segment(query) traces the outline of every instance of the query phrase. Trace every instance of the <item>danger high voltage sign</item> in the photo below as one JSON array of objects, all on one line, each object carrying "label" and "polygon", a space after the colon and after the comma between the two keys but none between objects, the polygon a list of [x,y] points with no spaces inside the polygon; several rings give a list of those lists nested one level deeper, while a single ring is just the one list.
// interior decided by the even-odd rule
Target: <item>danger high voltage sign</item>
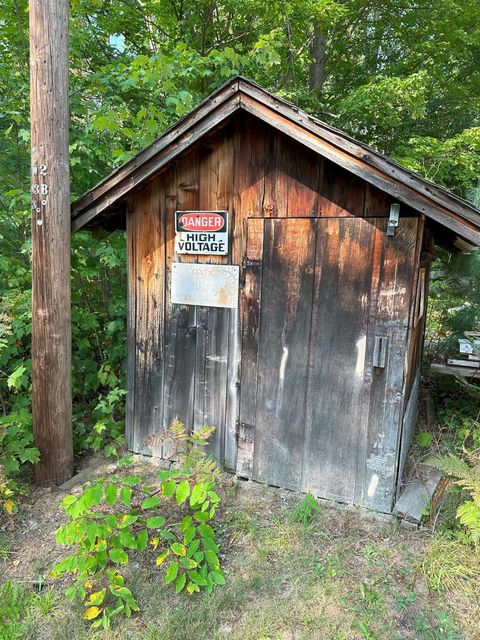
[{"label": "danger high voltage sign", "polygon": [[180,254],[228,255],[228,211],[176,211],[175,233],[175,251]]}]

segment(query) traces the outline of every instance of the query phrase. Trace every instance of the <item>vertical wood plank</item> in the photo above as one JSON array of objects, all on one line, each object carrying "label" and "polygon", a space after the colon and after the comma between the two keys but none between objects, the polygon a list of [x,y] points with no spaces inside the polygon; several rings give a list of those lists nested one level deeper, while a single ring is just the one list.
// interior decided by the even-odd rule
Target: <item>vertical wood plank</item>
[{"label": "vertical wood plank", "polygon": [[365,199],[366,183],[357,177],[327,160],[324,160],[322,182],[320,188],[318,211],[318,215],[322,217],[349,217],[362,216],[365,206]]},{"label": "vertical wood plank", "polygon": [[126,441],[128,450],[133,451],[134,447],[135,412],[136,343],[136,271],[135,242],[137,233],[136,229],[135,198],[130,198],[127,205],[126,220],[127,255],[127,384],[126,407]]},{"label": "vertical wood plank", "polygon": [[367,428],[368,416],[369,384],[364,381],[364,372],[368,319],[368,295],[371,277],[371,263],[369,259],[373,248],[374,228],[362,219],[326,218],[317,220],[317,237],[315,267],[315,290],[313,304],[309,359],[309,370],[302,489],[325,497],[350,502],[354,500],[358,464],[364,462],[363,435]]},{"label": "vertical wood plank", "polygon": [[365,204],[364,213],[364,217],[389,217],[391,203],[395,201],[390,195],[370,184],[366,184]]},{"label": "vertical wood plank", "polygon": [[308,217],[317,215],[321,157],[283,134],[277,133],[275,137],[275,187],[276,217]]},{"label": "vertical wood plank", "polygon": [[258,392],[255,427],[254,466],[254,479],[275,485],[295,489],[301,488],[308,358],[308,337],[310,330],[313,284],[315,245],[315,220],[301,219],[265,220],[261,324],[259,342],[258,371]]},{"label": "vertical wood plank", "polygon": [[[194,398],[195,347],[196,339],[196,308],[188,305],[171,305],[171,265],[175,258],[174,247],[175,225],[174,214],[175,210],[198,210],[199,186],[199,172],[198,153],[193,150],[181,160],[172,172],[167,188],[166,226],[167,249],[166,266],[167,288],[165,330],[165,361],[166,365],[164,399],[164,426],[168,426],[176,417],[185,424],[187,430],[191,430],[193,426]],[[177,256],[177,261],[190,262],[197,256],[183,256]]]},{"label": "vertical wood plank", "polygon": [[[165,239],[162,212],[165,200],[163,180],[156,180],[143,187],[136,197],[135,208],[136,223],[135,228],[134,248],[136,283],[136,315],[135,342],[136,346],[134,400],[134,426],[133,449],[141,452],[144,439],[150,434],[161,430],[163,421],[164,345],[165,249]],[[159,452],[151,450],[155,455]]]},{"label": "vertical wood plank", "polygon": [[252,118],[244,118],[239,124],[238,143],[236,147],[234,171],[235,181],[235,213],[243,218],[262,217],[264,203],[265,187],[265,133],[259,130],[258,126]]},{"label": "vertical wood plank", "polygon": [[238,442],[236,469],[238,475],[251,479],[253,475],[253,463],[256,411],[258,364],[258,343],[259,337],[261,300],[264,223],[263,219],[252,219],[244,222],[245,230],[245,259],[243,265],[242,286],[240,312],[241,338],[240,404],[239,411]]},{"label": "vertical wood plank", "polygon": [[[206,450],[221,463],[223,462],[225,433],[229,336],[229,322],[230,310],[216,307],[197,307],[197,328],[195,376],[194,422],[196,427],[206,424],[214,426],[216,430]],[[234,224],[232,208],[233,194],[233,169],[234,163],[232,134],[228,128],[215,137],[211,144],[202,150],[200,155],[199,198],[199,209],[204,210],[227,210],[229,214],[229,226]],[[198,256],[198,262],[206,263],[225,264],[230,261],[230,256]]]},{"label": "vertical wood plank", "polygon": [[[418,225],[418,218],[401,218],[394,237],[385,236],[386,220],[376,219],[375,246],[373,252],[373,272],[371,293],[369,331],[367,341],[367,369],[372,377],[371,385],[368,432],[366,436],[366,463],[364,469],[359,469],[357,501],[365,506],[387,512],[391,510],[395,494],[403,408],[405,361],[414,259]],[[388,352],[385,370],[372,367],[371,356],[373,352],[372,344],[376,335],[388,337]]]}]

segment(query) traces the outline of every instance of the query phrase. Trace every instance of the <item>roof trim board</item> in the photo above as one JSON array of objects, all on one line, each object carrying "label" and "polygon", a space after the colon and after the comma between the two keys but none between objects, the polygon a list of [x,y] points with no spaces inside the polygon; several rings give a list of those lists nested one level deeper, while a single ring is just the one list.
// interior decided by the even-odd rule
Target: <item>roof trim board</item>
[{"label": "roof trim board", "polygon": [[331,161],[379,188],[476,245],[480,245],[480,212],[467,202],[441,187],[432,183],[372,149],[302,111],[293,105],[263,89],[251,81],[237,77],[221,87],[195,109],[185,116],[153,143],[111,174],[72,205],[72,231],[76,231],[90,222],[100,213],[113,205],[141,182],[160,170],[177,156],[221,124],[237,110],[242,109],[293,138]]}]

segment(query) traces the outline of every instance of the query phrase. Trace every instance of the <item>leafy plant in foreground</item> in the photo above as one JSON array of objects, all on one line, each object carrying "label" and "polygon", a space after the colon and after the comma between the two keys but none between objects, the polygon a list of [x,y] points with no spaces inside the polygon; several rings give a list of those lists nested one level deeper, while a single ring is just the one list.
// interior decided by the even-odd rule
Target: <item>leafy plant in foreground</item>
[{"label": "leafy plant in foreground", "polygon": [[203,589],[210,592],[214,586],[224,584],[224,578],[218,555],[219,550],[211,524],[219,502],[219,495],[214,491],[218,470],[202,449],[215,428],[205,426],[188,435],[183,425],[176,420],[162,437],[163,441],[170,440],[172,454],[178,461],[178,466],[159,472],[160,485],[152,488],[142,486],[140,477],[136,476],[102,478],[88,487],[79,497],[67,496],[62,504],[70,522],[57,530],[57,543],[76,547],[76,552],[56,564],[51,572],[54,577],[72,573],[75,577],[75,584],[67,590],[67,595],[74,597],[79,594],[85,603],[84,619],[93,621],[91,626],[109,628],[112,619],[120,614],[129,615],[140,608],[133,594],[126,585],[121,571],[128,563],[132,554],[148,550],[156,552],[156,567],[165,567],[164,583],[174,585],[176,593],[186,590],[190,595]]}]

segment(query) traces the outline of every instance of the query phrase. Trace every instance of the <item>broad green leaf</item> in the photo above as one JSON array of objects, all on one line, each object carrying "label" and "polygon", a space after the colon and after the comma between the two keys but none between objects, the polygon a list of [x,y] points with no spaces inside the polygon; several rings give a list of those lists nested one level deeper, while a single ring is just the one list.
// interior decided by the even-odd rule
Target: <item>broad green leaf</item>
[{"label": "broad green leaf", "polygon": [[201,574],[194,570],[189,570],[188,572],[188,576],[192,582],[193,582],[199,586],[206,586],[207,582],[205,578],[200,575]]},{"label": "broad green leaf", "polygon": [[200,545],[200,540],[198,539],[194,539],[190,544],[188,547],[187,552],[187,557],[192,557],[197,551]]},{"label": "broad green leaf", "polygon": [[147,519],[146,524],[147,527],[153,529],[157,529],[161,527],[162,527],[165,522],[165,518],[162,516],[154,516],[152,517]]},{"label": "broad green leaf", "polygon": [[197,527],[197,530],[203,538],[207,539],[208,538],[214,540],[215,536],[214,532],[210,525],[206,524],[202,524]]},{"label": "broad green leaf", "polygon": [[176,555],[181,556],[185,556],[186,554],[186,547],[182,544],[181,544],[177,542],[171,545],[171,549]]},{"label": "broad green leaf", "polygon": [[220,500],[219,496],[218,495],[215,491],[211,490],[207,492],[208,496],[213,504],[218,504]]},{"label": "broad green leaf", "polygon": [[187,591],[190,595],[191,594],[195,592],[199,592],[200,591],[200,587],[196,584],[193,582],[189,582],[187,585]]},{"label": "broad green leaf", "polygon": [[108,505],[112,507],[114,506],[116,501],[117,495],[117,488],[115,484],[110,483],[105,486],[105,499]]},{"label": "broad green leaf", "polygon": [[24,376],[27,368],[23,365],[19,365],[7,379],[7,385],[8,389],[20,389],[25,382],[26,376]]},{"label": "broad green leaf", "polygon": [[119,540],[123,547],[127,547],[133,549],[138,549],[137,541],[130,531],[127,529],[120,529],[118,535]]},{"label": "broad green leaf", "polygon": [[433,438],[431,434],[427,432],[421,432],[417,434],[416,439],[419,446],[423,448],[427,448],[431,445],[432,441]]},{"label": "broad green leaf", "polygon": [[194,526],[190,526],[185,532],[183,541],[185,545],[189,545],[192,540],[193,540],[195,536],[196,530]]},{"label": "broad green leaf", "polygon": [[198,563],[201,563],[203,560],[205,555],[203,551],[197,551],[193,556],[194,560]]},{"label": "broad green leaf", "polygon": [[165,497],[171,497],[175,492],[176,486],[176,482],[173,480],[169,480],[171,481],[166,481],[162,483],[161,487],[162,493]]},{"label": "broad green leaf", "polygon": [[186,582],[186,574],[182,573],[178,578],[175,585],[175,591],[177,594],[181,592],[185,586]]},{"label": "broad green leaf", "polygon": [[100,591],[90,594],[89,598],[85,604],[85,606],[98,605],[102,604],[103,601],[105,597],[106,592],[106,588],[105,588]]},{"label": "broad green leaf", "polygon": [[132,475],[126,477],[122,479],[122,482],[126,485],[130,487],[137,485],[140,483],[140,477],[136,475]]},{"label": "broad green leaf", "polygon": [[174,563],[170,564],[166,572],[165,578],[164,580],[165,584],[168,584],[174,580],[177,576],[179,567],[178,562],[172,562]]},{"label": "broad green leaf", "polygon": [[120,518],[119,527],[120,528],[124,528],[131,525],[132,524],[138,520],[138,516],[134,515],[126,514]]},{"label": "broad green leaf", "polygon": [[190,497],[190,506],[193,507],[196,505],[202,504],[206,498],[206,494],[205,487],[203,483],[199,482],[193,488]]},{"label": "broad green leaf", "polygon": [[191,525],[192,523],[192,516],[188,515],[182,519],[182,520],[178,529],[182,532],[186,531]]},{"label": "broad green leaf", "polygon": [[205,522],[210,521],[211,517],[209,512],[200,511],[200,512],[195,513],[194,517],[196,521],[201,522]]},{"label": "broad green leaf", "polygon": [[208,563],[212,569],[219,569],[220,567],[219,560],[217,556],[213,551],[209,550],[205,550],[205,556],[207,560]]},{"label": "broad green leaf", "polygon": [[219,571],[212,571],[211,570],[210,575],[214,583],[218,585],[223,585],[225,584],[225,580],[223,574]]},{"label": "broad green leaf", "polygon": [[112,561],[113,562],[126,565],[127,563],[128,565],[128,556],[126,552],[122,549],[116,548],[114,548],[109,550],[109,556]]},{"label": "broad green leaf", "polygon": [[160,498],[157,496],[152,496],[146,499],[141,503],[141,507],[144,511],[145,510],[158,507],[160,503]]},{"label": "broad green leaf", "polygon": [[184,503],[190,494],[190,486],[188,480],[184,480],[179,483],[176,489],[176,501],[179,506]]},{"label": "broad green leaf", "polygon": [[147,529],[144,529],[138,534],[136,542],[137,548],[140,552],[141,551],[147,548],[148,544],[148,533]]},{"label": "broad green leaf", "polygon": [[198,567],[198,562],[189,558],[184,557],[179,559],[179,564],[186,569],[194,569]]},{"label": "broad green leaf", "polygon": [[132,493],[130,487],[122,487],[120,493],[120,497],[125,507],[129,507],[131,504],[131,497]]},{"label": "broad green leaf", "polygon": [[206,550],[210,550],[216,553],[220,552],[219,551],[219,546],[215,543],[213,539],[209,538],[203,538],[202,540],[203,548]]}]

